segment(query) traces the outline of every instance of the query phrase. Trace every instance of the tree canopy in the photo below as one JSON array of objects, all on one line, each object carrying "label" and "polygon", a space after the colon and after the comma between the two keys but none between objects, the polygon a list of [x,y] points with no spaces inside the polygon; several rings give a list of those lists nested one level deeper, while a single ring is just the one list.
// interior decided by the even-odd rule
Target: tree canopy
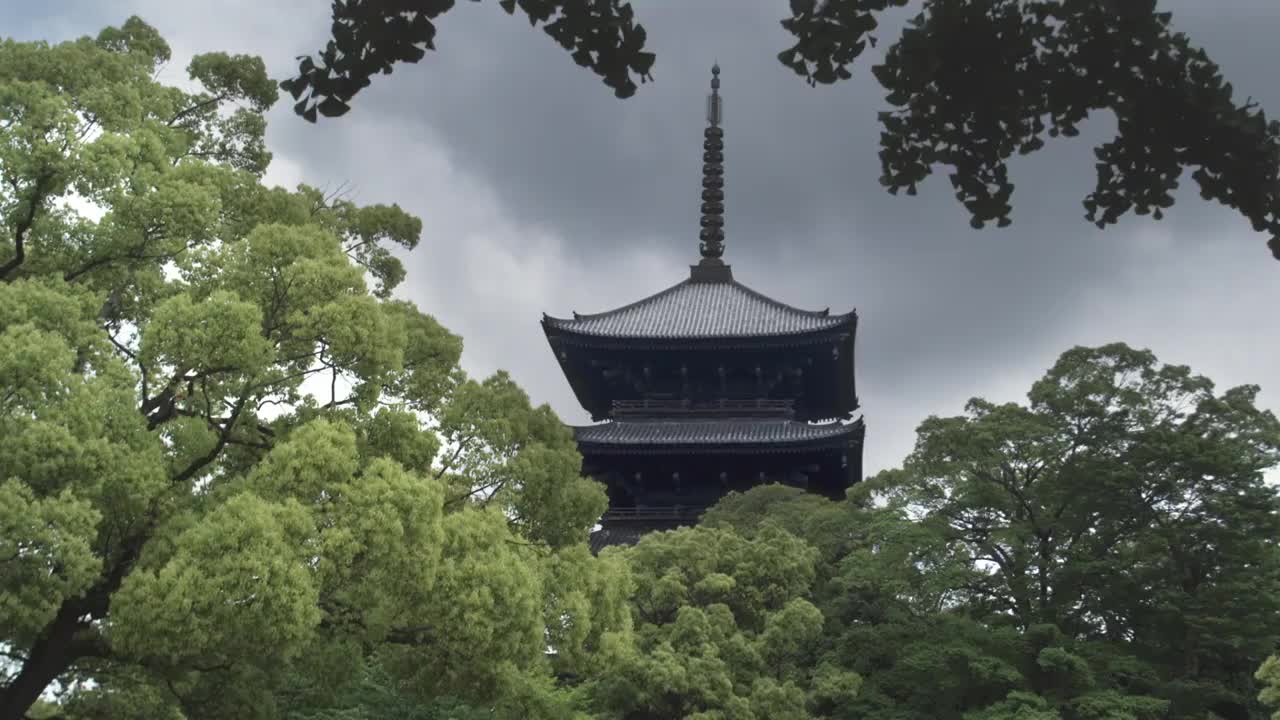
[{"label": "tree canopy", "polygon": [[[1228,206],[1245,217],[1256,232],[1268,233],[1271,252],[1280,260],[1280,126],[1250,99],[1239,101],[1217,65],[1151,0],[841,0],[790,0],[790,13],[780,23],[793,42],[777,58],[812,85],[830,85],[852,77],[851,67],[878,38],[879,18],[887,9],[915,4],[920,8],[872,71],[890,108],[880,113],[880,182],[890,193],[912,193],[938,167],[947,167],[956,198],[970,213],[972,227],[1011,224],[1013,184],[1007,169],[1010,158],[1035,152],[1059,136],[1076,136],[1083,120],[1098,112],[1109,112],[1119,124],[1115,138],[1096,147],[1096,184],[1083,200],[1086,219],[1103,228],[1130,212],[1159,219],[1172,204],[1184,171],[1189,169],[1202,197]],[[436,18],[454,7],[454,0],[421,0],[391,3],[368,0],[335,0],[331,39],[318,56],[301,57],[297,75],[281,84],[297,101],[295,111],[310,121],[347,113],[350,101],[380,73],[390,73],[398,63],[417,63],[435,46]],[[628,1],[500,0],[497,4],[511,16],[519,11],[595,74],[620,98],[630,97],[650,77],[657,58],[645,49],[647,34]]]},{"label": "tree canopy", "polygon": [[[405,271],[392,251],[416,247],[422,223],[395,206],[360,206],[304,185],[292,191],[265,186],[264,114],[278,94],[260,59],[216,53],[196,56],[187,68],[198,89],[188,92],[154,80],[170,49],[155,30],[133,17],[120,27],[59,45],[4,41],[0,51],[0,438],[0,719],[20,718],[52,691],[72,717],[278,717],[284,709],[324,708],[371,676],[411,685],[422,702],[453,698],[527,718],[555,714],[553,672],[567,671],[608,634],[628,635],[626,568],[587,552],[585,537],[606,503],[599,486],[581,477],[573,437],[546,406],[535,407],[505,373],[471,380],[458,367],[462,341],[410,303],[390,298]],[[545,653],[549,642],[560,649],[554,668]]]},{"label": "tree canopy", "polygon": [[[973,614],[1033,633],[1047,627],[1070,643],[1062,647],[1086,661],[1096,652],[1102,662],[1116,663],[1115,650],[1145,679],[1115,686],[1090,681],[1097,691],[1133,693],[1166,701],[1170,717],[1243,717],[1255,700],[1250,675],[1280,641],[1280,608],[1275,602],[1280,584],[1280,508],[1275,487],[1264,482],[1263,472],[1280,462],[1280,422],[1253,403],[1259,388],[1246,385],[1215,394],[1212,382],[1183,366],[1158,364],[1151,353],[1114,345],[1068,351],[1031,390],[1027,407],[971,401],[964,417],[929,419],[920,426],[918,445],[901,470],[885,472],[866,489],[882,488],[893,505],[917,513],[980,571],[964,584],[962,597]],[[1042,694],[1060,680],[1045,678],[1034,688]],[[1065,657],[1052,662],[1090,666]]]},{"label": "tree canopy", "polygon": [[[851,489],[848,500],[839,504],[776,485],[728,497],[706,515],[704,526],[755,537],[787,532],[817,551],[815,556],[777,543],[779,555],[817,562],[808,599],[822,612],[826,628],[816,654],[861,681],[857,693],[830,716],[843,718],[991,720],[1017,718],[1040,720],[1266,718],[1259,700],[1279,704],[1276,659],[1262,663],[1280,644],[1280,498],[1262,473],[1280,463],[1280,421],[1254,404],[1255,386],[1215,391],[1212,382],[1183,366],[1159,364],[1151,353],[1117,345],[1069,350],[1030,391],[1026,405],[971,401],[964,416],[926,419],[919,428],[916,448],[901,468],[888,470]],[[673,559],[667,572],[688,566]]]}]

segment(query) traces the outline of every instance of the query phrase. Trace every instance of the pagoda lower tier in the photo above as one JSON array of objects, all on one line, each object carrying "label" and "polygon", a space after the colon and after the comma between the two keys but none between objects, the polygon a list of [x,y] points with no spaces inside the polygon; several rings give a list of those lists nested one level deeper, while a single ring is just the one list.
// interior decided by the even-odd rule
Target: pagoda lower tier
[{"label": "pagoda lower tier", "polygon": [[718,418],[636,418],[574,428],[583,459],[583,472],[606,485],[610,505],[591,541],[593,551],[612,544],[633,544],[646,532],[694,524],[704,511],[729,493],[769,483],[782,483],[840,500],[849,486],[860,479],[864,428],[863,422],[815,424],[788,419],[748,417]]}]

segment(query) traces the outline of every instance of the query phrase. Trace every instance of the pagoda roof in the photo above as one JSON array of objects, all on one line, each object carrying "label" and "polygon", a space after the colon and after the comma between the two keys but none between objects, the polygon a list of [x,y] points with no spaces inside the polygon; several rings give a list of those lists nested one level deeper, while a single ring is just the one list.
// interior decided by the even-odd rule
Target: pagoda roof
[{"label": "pagoda roof", "polygon": [[613,310],[589,315],[574,314],[571,320],[544,316],[544,323],[550,328],[580,335],[604,338],[669,339],[671,340],[776,337],[810,334],[835,329],[852,321],[857,313],[831,315],[829,310],[807,311],[784,304],[733,280],[706,283],[692,277],[646,298]]},{"label": "pagoda roof", "polygon": [[574,427],[575,436],[580,444],[610,447],[618,451],[640,451],[674,447],[697,448],[704,451],[716,447],[739,450],[751,448],[780,449],[786,446],[810,447],[814,443],[826,445],[830,441],[848,438],[860,430],[861,422],[816,424],[784,419],[758,418],[714,419],[699,418],[695,419],[655,419],[628,421],[613,421],[596,425]]}]

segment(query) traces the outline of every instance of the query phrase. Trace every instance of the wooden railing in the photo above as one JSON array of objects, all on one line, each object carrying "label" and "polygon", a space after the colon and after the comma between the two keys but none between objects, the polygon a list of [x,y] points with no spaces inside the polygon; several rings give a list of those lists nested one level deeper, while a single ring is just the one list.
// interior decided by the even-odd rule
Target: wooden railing
[{"label": "wooden railing", "polygon": [[614,417],[642,415],[724,415],[731,414],[749,416],[777,416],[790,417],[794,415],[794,399],[744,398],[723,398],[706,401],[694,402],[687,398],[646,398],[637,400],[615,400],[611,403]]},{"label": "wooden railing", "polygon": [[606,511],[602,517],[602,521],[614,520],[619,521],[690,521],[695,520],[706,510],[706,506],[690,506],[676,505],[674,506],[644,506],[617,508]]}]

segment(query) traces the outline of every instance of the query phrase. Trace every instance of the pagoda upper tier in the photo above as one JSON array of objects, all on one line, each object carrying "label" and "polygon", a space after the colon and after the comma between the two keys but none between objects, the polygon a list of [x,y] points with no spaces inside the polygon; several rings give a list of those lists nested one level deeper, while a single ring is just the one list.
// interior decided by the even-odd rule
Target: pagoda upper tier
[{"label": "pagoda upper tier", "polygon": [[713,258],[692,267],[689,278],[639,301],[606,312],[562,318],[543,316],[543,328],[580,403],[598,421],[644,410],[714,411],[728,399],[788,401],[787,415],[801,421],[846,419],[859,407],[854,384],[853,353],[857,322],[856,312],[837,314],[799,309],[777,301],[734,280],[728,266]]},{"label": "pagoda upper tier", "polygon": [[659,341],[708,340],[723,342],[727,340],[772,338],[787,342],[851,328],[856,322],[856,312],[833,315],[828,310],[806,311],[784,304],[731,279],[723,281],[698,281],[692,277],[643,299],[610,311],[588,315],[574,314],[572,319],[547,317],[546,324],[563,334],[603,340],[655,340]]}]

